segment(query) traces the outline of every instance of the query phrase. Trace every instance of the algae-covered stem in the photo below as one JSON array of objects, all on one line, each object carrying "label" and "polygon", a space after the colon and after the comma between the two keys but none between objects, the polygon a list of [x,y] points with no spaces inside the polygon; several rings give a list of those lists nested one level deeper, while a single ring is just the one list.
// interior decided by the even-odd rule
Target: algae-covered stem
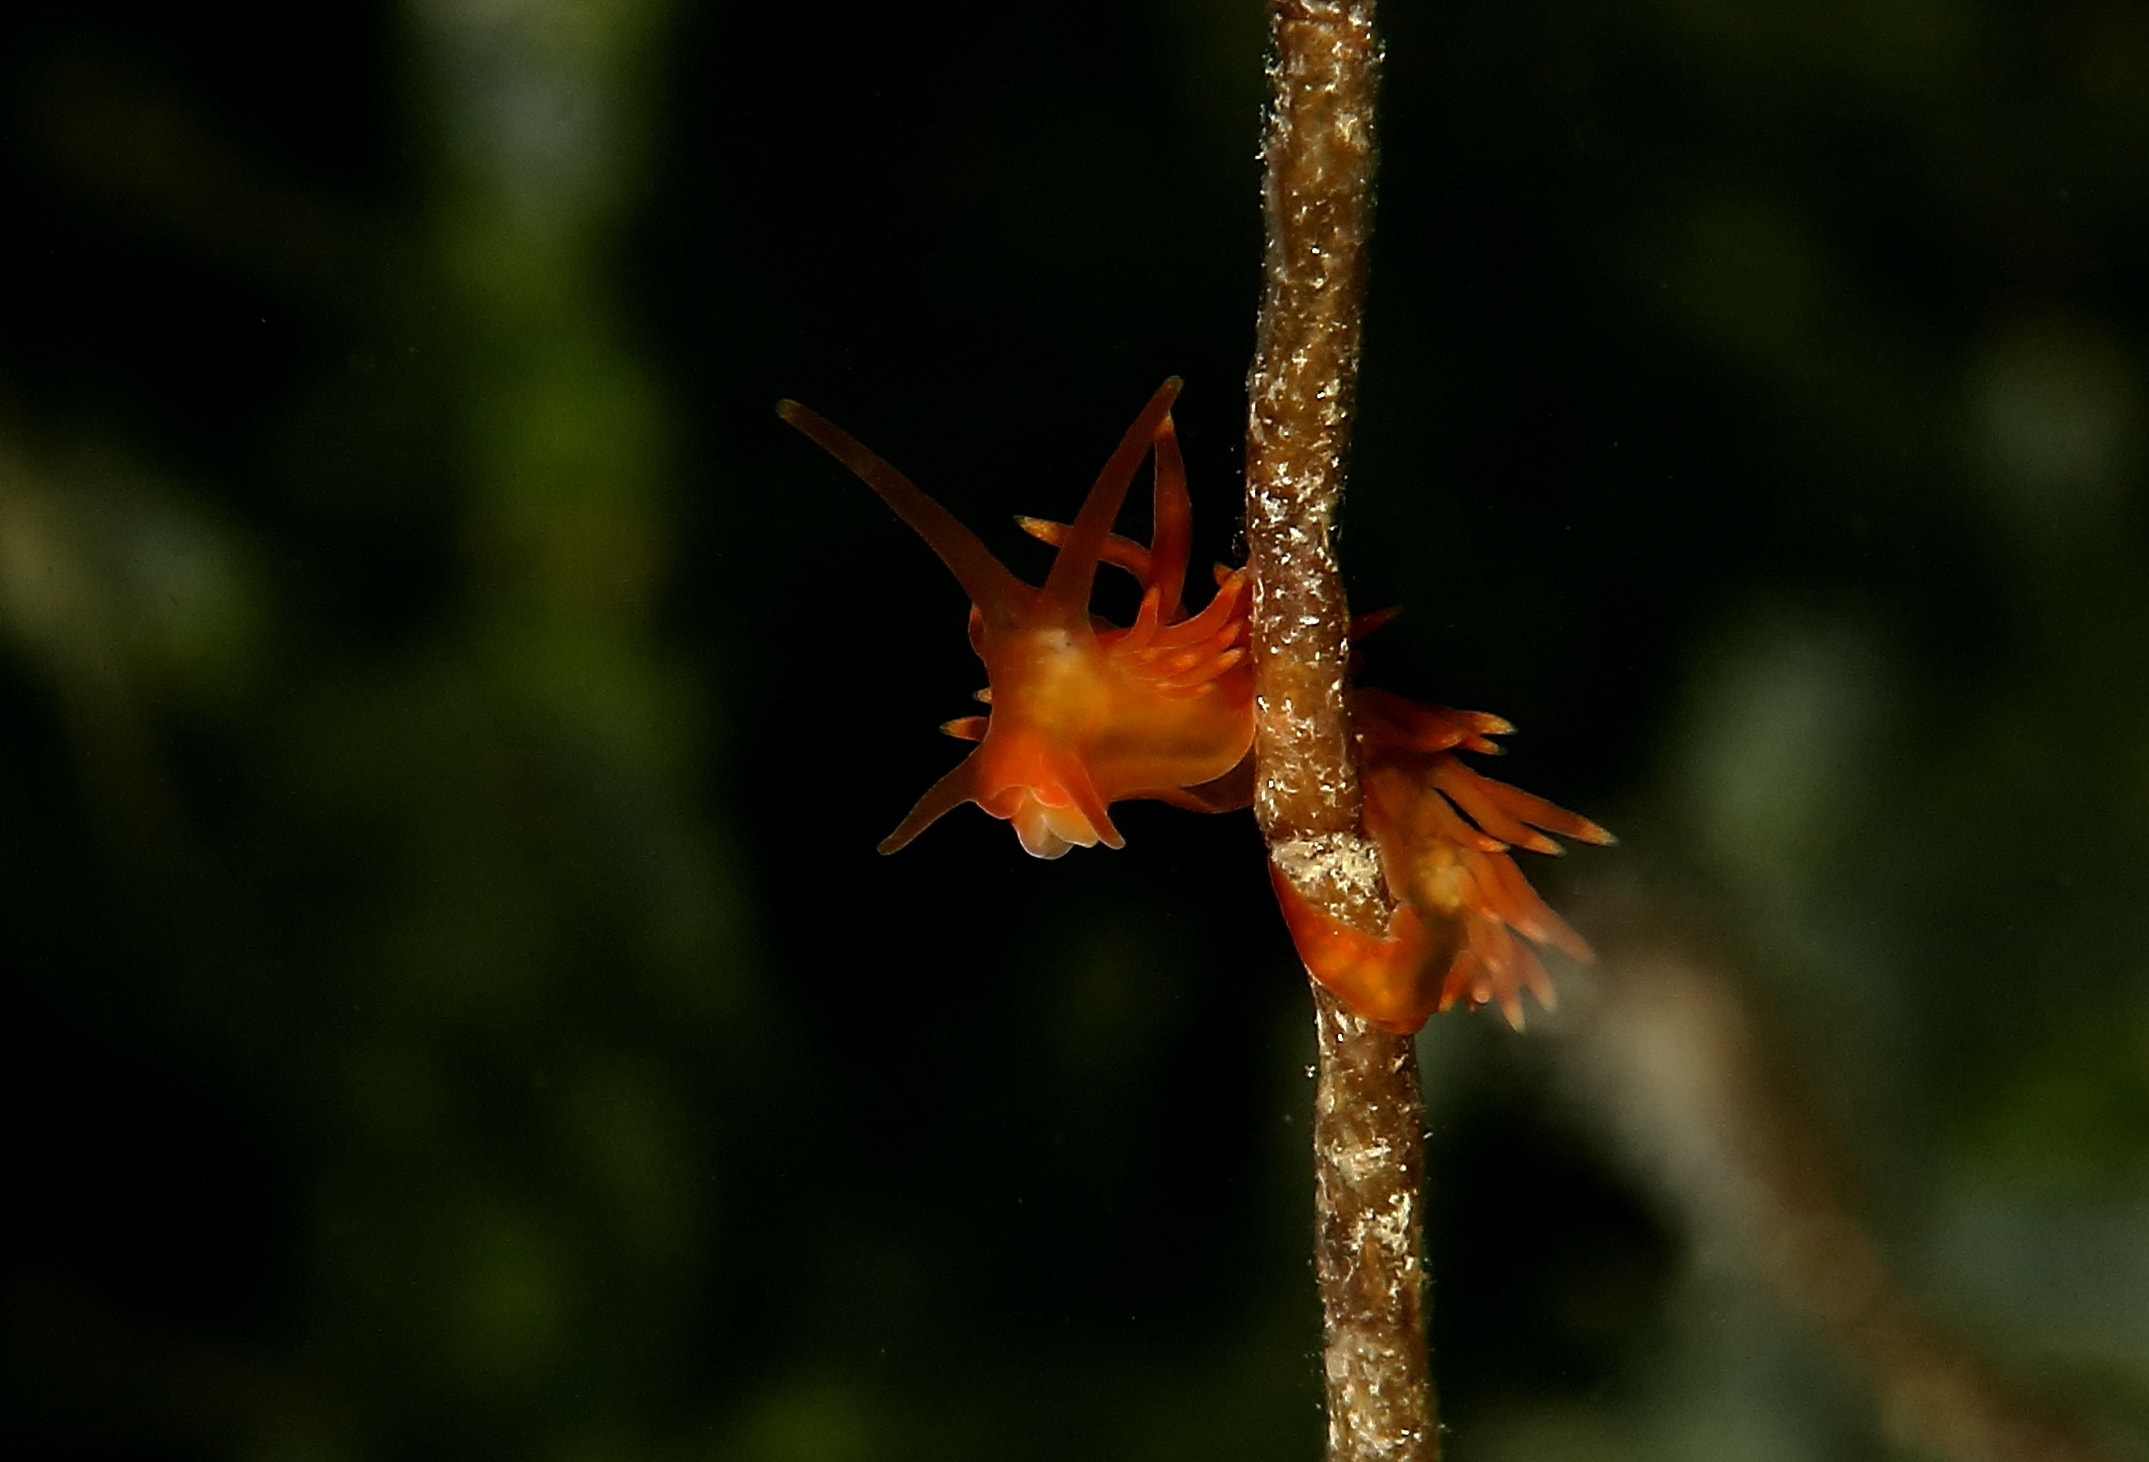
[{"label": "algae-covered stem", "polygon": [[[1274,863],[1315,905],[1360,928],[1381,930],[1389,912],[1376,852],[1361,828],[1359,792],[1344,690],[1349,616],[1329,540],[1354,404],[1370,214],[1377,48],[1371,0],[1271,0],[1271,103],[1264,140],[1265,284],[1249,390],[1247,531],[1254,586],[1257,811]],[[1421,1106],[1413,1041],[1372,1028],[1313,986],[1320,1062],[1315,1114],[1316,1268],[1323,1306],[1330,1462],[1423,1462],[1440,1454],[1424,1331]]]}]

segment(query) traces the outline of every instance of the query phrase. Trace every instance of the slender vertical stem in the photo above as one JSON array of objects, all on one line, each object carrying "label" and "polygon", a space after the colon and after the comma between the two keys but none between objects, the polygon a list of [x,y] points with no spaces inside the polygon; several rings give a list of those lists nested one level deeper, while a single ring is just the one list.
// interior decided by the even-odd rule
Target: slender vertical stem
[{"label": "slender vertical stem", "polygon": [[[1345,695],[1348,613],[1330,542],[1354,400],[1370,209],[1377,48],[1371,0],[1271,0],[1271,104],[1264,143],[1265,285],[1250,387],[1247,482],[1257,697],[1256,808],[1275,865],[1316,905],[1358,928],[1383,928],[1389,910],[1376,852],[1360,826],[1359,791]],[[1424,1336],[1421,1109],[1413,1042],[1371,1028],[1314,987],[1320,1075],[1315,1101],[1316,1267],[1323,1308],[1330,1462],[1430,1462],[1440,1450]]]}]

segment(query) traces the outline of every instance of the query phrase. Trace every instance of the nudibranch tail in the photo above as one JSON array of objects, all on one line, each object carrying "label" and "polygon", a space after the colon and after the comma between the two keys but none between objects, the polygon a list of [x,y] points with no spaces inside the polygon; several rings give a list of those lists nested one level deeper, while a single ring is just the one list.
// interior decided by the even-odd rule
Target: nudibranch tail
[{"label": "nudibranch tail", "polygon": [[1514,849],[1559,853],[1550,833],[1595,843],[1611,842],[1611,835],[1589,819],[1474,772],[1455,753],[1497,750],[1488,738],[1512,730],[1506,721],[1488,714],[1421,705],[1380,690],[1353,690],[1352,706],[1363,773],[1365,827],[1378,848],[1395,911],[1386,930],[1376,935],[1344,926],[1317,909],[1272,866],[1285,919],[1308,970],[1354,1012],[1385,1029],[1408,1033],[1454,1003],[1496,1004],[1513,1027],[1523,1027],[1525,990],[1551,1010],[1554,988],[1531,944],[1552,946],[1585,963],[1593,958],[1588,944],[1537,895],[1515,860]]},{"label": "nudibranch tail", "polygon": [[906,476],[841,429],[798,402],[786,399],[778,403],[778,414],[849,469],[888,504],[929,545],[954,574],[979,613],[991,624],[1007,624],[1022,616],[1036,596],[1036,591],[1016,578],[966,525],[917,487]]},{"label": "nudibranch tail", "polygon": [[1437,936],[1408,901],[1398,902],[1385,931],[1377,935],[1349,927],[1318,909],[1272,861],[1269,868],[1272,885],[1295,948],[1310,975],[1360,1018],[1383,1030],[1404,1035],[1415,1033],[1441,1004],[1445,973],[1458,961],[1452,927],[1444,926],[1445,940]]},{"label": "nudibranch tail", "polygon": [[[1087,625],[1095,574],[1121,505],[1144,456],[1148,455],[1183,383],[1174,376],[1161,385],[1124,435],[1104,466],[1057,552],[1042,592],[1046,613],[1062,615],[1067,622]],[[1153,546],[1150,557],[1153,571],[1159,558]]]}]

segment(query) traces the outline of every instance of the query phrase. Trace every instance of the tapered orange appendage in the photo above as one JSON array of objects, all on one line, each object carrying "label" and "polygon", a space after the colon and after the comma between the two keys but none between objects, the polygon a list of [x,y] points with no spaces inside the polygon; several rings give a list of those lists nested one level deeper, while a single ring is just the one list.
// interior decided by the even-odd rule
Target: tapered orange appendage
[{"label": "tapered orange appendage", "polygon": [[1338,922],[1308,901],[1272,863],[1268,872],[1294,946],[1311,976],[1358,1016],[1381,1029],[1400,1034],[1414,1034],[1442,1004],[1441,989],[1446,960],[1437,958],[1439,942],[1409,903],[1397,904],[1384,936],[1375,936]]}]

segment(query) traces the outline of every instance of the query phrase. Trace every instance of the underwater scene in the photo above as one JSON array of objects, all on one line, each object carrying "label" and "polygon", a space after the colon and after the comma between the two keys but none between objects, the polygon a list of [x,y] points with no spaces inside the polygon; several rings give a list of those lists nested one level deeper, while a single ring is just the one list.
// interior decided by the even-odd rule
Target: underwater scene
[{"label": "underwater scene", "polygon": [[[77,1462],[530,1458],[530,1462],[1288,1462],[1322,1455],[1321,1314],[1313,1282],[1312,1006],[1243,791],[1215,791],[1239,724],[1121,777],[1107,823],[1049,798],[905,821],[993,713],[967,624],[973,589],[788,412],[869,447],[1033,587],[1121,437],[1163,380],[1188,500],[1185,618],[1141,608],[1165,551],[1143,465],[1097,572],[1096,613],[1192,658],[1161,673],[1250,695],[1224,622],[1242,592],[1246,381],[1261,293],[1265,9],[1255,0],[1104,0],[1084,7],[540,0],[331,0],[315,6],[114,2],[0,9],[0,1062],[15,1194],[0,1218],[0,1451]],[[1473,811],[1459,771],[1417,813],[1565,810],[1565,853],[1516,859],[1554,918],[1514,987],[1427,995],[1422,1029],[1430,1342],[1447,1455],[1459,1462],[2149,1459],[2149,10],[2130,0],[1384,2],[1377,191],[1356,424],[1335,548],[1354,611],[1402,610],[1358,648],[1367,684],[1465,717],[1470,772],[1535,793]]]}]

